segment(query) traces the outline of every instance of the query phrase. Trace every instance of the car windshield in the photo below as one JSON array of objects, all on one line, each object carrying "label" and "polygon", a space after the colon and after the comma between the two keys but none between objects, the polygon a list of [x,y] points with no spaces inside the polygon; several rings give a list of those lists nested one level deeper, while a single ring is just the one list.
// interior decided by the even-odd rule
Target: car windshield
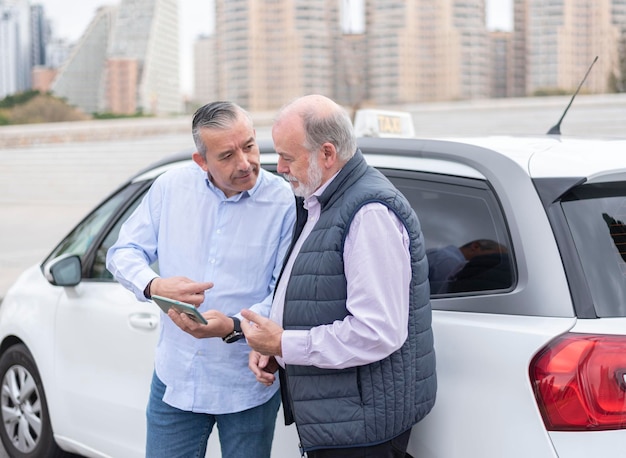
[{"label": "car windshield", "polygon": [[580,185],[568,193],[561,203],[572,234],[591,293],[598,317],[626,317],[626,182]]}]

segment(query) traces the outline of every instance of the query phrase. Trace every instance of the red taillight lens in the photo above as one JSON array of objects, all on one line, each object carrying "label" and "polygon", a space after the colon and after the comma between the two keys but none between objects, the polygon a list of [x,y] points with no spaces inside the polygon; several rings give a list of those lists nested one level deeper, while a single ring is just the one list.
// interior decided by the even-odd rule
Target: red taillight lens
[{"label": "red taillight lens", "polygon": [[548,344],[532,361],[530,367],[530,375],[537,401],[547,429],[554,431],[580,431],[622,429],[626,428],[626,336],[576,334],[570,333],[559,337]]}]

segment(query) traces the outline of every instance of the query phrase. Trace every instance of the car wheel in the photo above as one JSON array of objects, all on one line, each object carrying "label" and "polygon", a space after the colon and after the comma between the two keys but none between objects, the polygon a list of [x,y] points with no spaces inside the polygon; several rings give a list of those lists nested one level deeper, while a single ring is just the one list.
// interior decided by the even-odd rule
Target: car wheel
[{"label": "car wheel", "polygon": [[9,456],[17,458],[48,458],[62,456],[62,452],[54,441],[46,400],[40,377],[32,356],[26,347],[20,343],[7,349],[0,359],[0,437]]}]

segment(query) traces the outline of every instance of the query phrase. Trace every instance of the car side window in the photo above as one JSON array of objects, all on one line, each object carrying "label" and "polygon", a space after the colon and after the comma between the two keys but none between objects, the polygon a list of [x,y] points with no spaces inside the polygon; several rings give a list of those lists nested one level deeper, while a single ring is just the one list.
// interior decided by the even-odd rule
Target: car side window
[{"label": "car side window", "polygon": [[146,191],[135,197],[135,199],[122,214],[111,228],[96,251],[90,277],[92,279],[109,280],[113,280],[113,277],[106,267],[106,257],[108,249],[116,242],[122,225],[130,216],[140,203]]},{"label": "car side window", "polygon": [[428,174],[382,170],[407,198],[418,215],[424,236],[429,264],[429,279],[431,287],[431,297],[485,294],[510,289],[514,283],[514,278],[508,233],[500,207],[492,191],[483,180],[464,179]]}]

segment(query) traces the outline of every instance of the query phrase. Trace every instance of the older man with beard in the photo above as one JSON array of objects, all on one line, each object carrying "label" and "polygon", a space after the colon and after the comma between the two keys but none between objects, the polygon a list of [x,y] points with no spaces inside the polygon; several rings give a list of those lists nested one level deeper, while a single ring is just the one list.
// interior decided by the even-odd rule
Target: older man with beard
[{"label": "older man with beard", "polygon": [[427,263],[423,238],[417,216],[404,196],[379,172],[368,165],[358,149],[351,121],[343,109],[331,100],[318,94],[296,99],[280,111],[272,129],[274,144],[279,157],[278,171],[286,177],[298,199],[296,229],[286,262],[278,282],[269,319],[247,310],[242,311],[242,329],[251,348],[249,367],[261,383],[271,387],[276,378],[275,371],[279,368],[286,423],[295,421],[303,449],[309,458],[334,457],[399,457],[405,455],[412,426],[430,411],[435,401],[436,381]]}]

